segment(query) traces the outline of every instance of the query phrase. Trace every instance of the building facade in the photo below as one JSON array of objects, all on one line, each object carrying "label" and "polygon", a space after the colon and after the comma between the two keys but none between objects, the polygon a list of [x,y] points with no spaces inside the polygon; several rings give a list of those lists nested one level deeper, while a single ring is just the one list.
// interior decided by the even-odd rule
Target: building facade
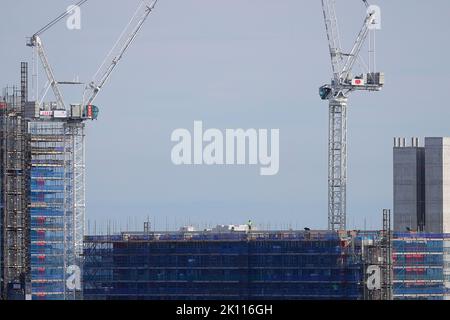
[{"label": "building facade", "polygon": [[325,231],[272,231],[233,232],[223,233],[201,232],[148,233],[124,233],[113,236],[86,236],[85,241],[85,259],[83,280],[84,286],[84,299],[93,300],[138,299],[162,300],[179,299],[183,300],[262,299],[342,299],[349,300],[382,295],[367,292],[365,284],[367,265],[379,262],[380,250],[373,250],[378,234],[364,237],[349,233],[341,234]]},{"label": "building facade", "polygon": [[425,225],[425,168],[424,164],[425,158],[425,148],[420,147],[416,139],[412,139],[411,145],[407,146],[404,138],[396,139],[393,152],[394,162],[394,230],[406,232],[409,229],[415,229],[423,232]]},{"label": "building facade", "polygon": [[450,233],[450,137],[440,137],[438,138],[425,138],[425,190],[426,216],[427,222],[425,231],[431,233]]},{"label": "building facade", "polygon": [[406,145],[404,138],[396,138],[394,143],[393,156],[394,212],[394,230],[398,232],[414,231],[439,234],[450,233],[450,138],[425,138],[425,146],[420,146],[417,138],[413,138],[410,145]]},{"label": "building facade", "polygon": [[449,266],[450,258],[450,234],[420,233],[395,233],[392,241],[393,267],[393,298],[396,300],[450,300],[450,270]]}]

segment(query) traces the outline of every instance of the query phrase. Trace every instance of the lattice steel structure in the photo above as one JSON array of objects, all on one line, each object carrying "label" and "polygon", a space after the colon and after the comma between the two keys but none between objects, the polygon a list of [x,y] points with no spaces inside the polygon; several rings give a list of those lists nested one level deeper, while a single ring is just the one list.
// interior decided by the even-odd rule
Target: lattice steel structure
[{"label": "lattice steel structure", "polygon": [[353,77],[352,73],[356,63],[366,67],[361,58],[360,53],[364,43],[372,31],[380,28],[380,22],[379,7],[368,5],[367,0],[363,0],[368,10],[362,28],[358,34],[352,49],[347,53],[343,51],[340,40],[339,28],[335,5],[335,0],[321,0],[330,54],[332,70],[331,82],[321,87],[319,93],[321,100],[329,100],[329,129],[328,152],[328,230],[346,230],[347,162],[347,101],[350,93],[357,90],[370,91],[380,91],[384,84],[384,74],[372,70],[375,66],[375,55],[374,40],[370,42],[369,66],[359,75]]},{"label": "lattice steel structure", "polygon": [[[67,200],[66,204],[67,212],[71,212],[73,232],[73,246],[75,254],[80,255],[83,253],[83,247],[85,212],[85,131],[85,125],[81,122],[69,122],[65,124],[64,131],[66,153],[66,163],[65,167],[67,171],[67,175],[66,176],[73,180],[72,183],[67,182],[66,186]],[[68,188],[71,184],[74,188]]]},{"label": "lattice steel structure", "polygon": [[347,98],[342,96],[330,100],[329,107],[329,141],[328,152],[329,156],[328,175],[328,213],[328,230],[345,230],[346,224],[346,209],[347,163]]},{"label": "lattice steel structure", "polygon": [[26,88],[24,84],[26,80],[26,64],[22,64],[22,87],[20,91],[15,87],[5,89],[0,103],[1,125],[0,153],[1,157],[1,212],[2,238],[1,245],[2,299],[24,299],[29,278],[29,235],[28,193],[29,163],[28,137],[24,115],[24,105],[26,97]]},{"label": "lattice steel structure", "polygon": [[382,300],[393,300],[393,290],[392,281],[393,275],[392,252],[392,239],[391,216],[391,210],[387,209],[383,209],[383,227],[381,241],[382,258],[383,258],[381,266],[382,268],[382,280],[381,284],[382,288]]}]

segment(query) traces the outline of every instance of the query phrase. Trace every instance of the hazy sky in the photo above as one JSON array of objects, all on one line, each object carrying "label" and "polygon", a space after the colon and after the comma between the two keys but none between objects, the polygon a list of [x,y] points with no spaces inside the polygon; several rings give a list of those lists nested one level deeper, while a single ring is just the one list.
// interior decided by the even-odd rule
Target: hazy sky
[{"label": "hazy sky", "polygon": [[[329,81],[331,71],[320,1],[278,0],[160,0],[156,9],[96,102],[101,109],[100,119],[87,125],[87,220],[102,223],[112,219],[124,228],[149,217],[159,230],[187,224],[203,226],[221,223],[245,223],[248,219],[266,227],[327,228],[327,152],[328,104],[318,98],[318,87]],[[381,209],[392,207],[392,145],[394,136],[450,136],[450,108],[446,97],[450,86],[450,65],[448,61],[450,20],[450,2],[446,0],[422,1],[379,1],[382,11],[382,29],[377,35],[377,65],[386,75],[386,87],[381,93],[356,93],[350,98],[349,123],[348,222],[350,228],[363,227],[365,218],[368,227],[380,227]],[[194,120],[202,120],[206,128],[280,128],[280,173],[274,177],[260,176],[258,166],[199,167],[173,166],[170,156],[172,130],[179,128],[192,129]],[[82,30],[70,32],[62,22],[42,36],[58,80],[89,80],[135,10],[138,0],[117,1],[91,0],[82,8]],[[0,86],[19,83],[19,65],[22,60],[31,61],[31,50],[25,46],[25,39],[65,9],[73,1],[51,0],[30,1],[20,0],[0,0]],[[365,10],[361,0],[337,0],[343,43],[347,49],[351,46],[362,23]],[[70,102],[79,102],[80,97],[72,92],[65,94]]]}]

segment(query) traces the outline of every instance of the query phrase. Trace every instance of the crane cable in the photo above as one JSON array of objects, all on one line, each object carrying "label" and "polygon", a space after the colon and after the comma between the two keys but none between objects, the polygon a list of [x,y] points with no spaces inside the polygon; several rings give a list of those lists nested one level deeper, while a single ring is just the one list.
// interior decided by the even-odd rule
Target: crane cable
[{"label": "crane cable", "polygon": [[141,0],[141,3],[136,10],[134,14],[120,35],[118,39],[109,52],[94,75],[92,79],[92,81],[96,81],[95,80],[106,63],[111,56],[114,50],[116,49],[120,42],[123,38],[126,32],[129,28],[132,23],[136,18],[141,9],[145,4],[145,0]]}]

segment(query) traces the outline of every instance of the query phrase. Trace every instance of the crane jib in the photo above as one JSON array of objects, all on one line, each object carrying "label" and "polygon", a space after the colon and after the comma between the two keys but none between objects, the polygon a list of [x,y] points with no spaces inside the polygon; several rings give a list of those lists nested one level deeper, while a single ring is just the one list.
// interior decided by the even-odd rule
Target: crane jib
[{"label": "crane jib", "polygon": [[[159,0],[155,0],[149,5],[147,1],[141,0],[141,1],[134,15],[113,48],[106,58],[105,61],[110,57],[117,45],[122,41],[126,39],[120,50],[112,59],[109,65],[101,75],[98,81],[94,79],[85,89],[83,94],[82,103],[78,105],[72,105],[71,107],[82,107],[83,111],[75,112],[76,114],[83,113],[83,117],[94,119],[98,116],[98,108],[92,105],[99,93],[126,52],[130,47],[146,20],[148,16],[153,10]],[[66,107],[62,93],[59,87],[60,82],[56,80],[55,76],[44,50],[40,36],[42,34],[51,28],[64,18],[71,14],[70,10],[66,10],[57,17],[33,34],[26,45],[35,48],[46,74],[48,81],[57,101],[58,108],[66,111]],[[80,7],[89,0],[82,0],[74,5]],[[134,28],[129,27],[135,23]],[[36,85],[36,93],[39,91]],[[103,67],[104,62],[99,70]]]}]

